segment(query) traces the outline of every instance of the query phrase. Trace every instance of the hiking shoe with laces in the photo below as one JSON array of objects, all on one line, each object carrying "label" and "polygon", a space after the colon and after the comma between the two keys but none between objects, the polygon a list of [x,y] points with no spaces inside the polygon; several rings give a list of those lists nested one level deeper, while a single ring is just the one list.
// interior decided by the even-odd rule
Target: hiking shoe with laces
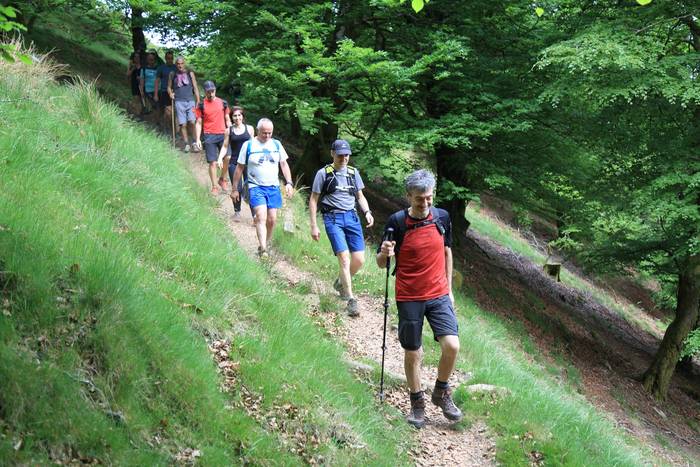
[{"label": "hiking shoe with laces", "polygon": [[411,407],[409,413],[406,418],[407,422],[417,428],[423,428],[425,425],[425,407],[426,405],[424,397],[419,398],[421,399],[411,399]]},{"label": "hiking shoe with laces", "polygon": [[347,303],[346,311],[349,317],[356,317],[360,315],[357,304],[357,300],[354,298],[350,298]]},{"label": "hiking shoe with laces", "polygon": [[449,387],[442,389],[435,387],[432,394],[431,399],[432,403],[441,409],[445,417],[450,420],[455,421],[461,420],[462,416],[462,412],[454,403],[451,396],[452,392]]},{"label": "hiking shoe with laces", "polygon": [[188,144],[187,143],[184,147],[184,151],[185,153],[189,153],[191,149],[191,146]]}]

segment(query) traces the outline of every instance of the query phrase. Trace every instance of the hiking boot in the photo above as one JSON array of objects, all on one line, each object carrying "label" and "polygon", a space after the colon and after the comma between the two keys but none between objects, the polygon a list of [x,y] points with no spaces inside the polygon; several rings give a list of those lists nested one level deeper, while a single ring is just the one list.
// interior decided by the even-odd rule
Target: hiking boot
[{"label": "hiking boot", "polygon": [[421,398],[416,400],[411,399],[411,408],[409,413],[406,418],[407,422],[417,428],[423,428],[425,425],[425,407],[426,405],[424,397],[421,394]]},{"label": "hiking boot", "polygon": [[184,151],[185,153],[189,153],[191,149],[191,146],[188,144],[187,143],[184,147]]},{"label": "hiking boot", "polygon": [[349,317],[356,317],[360,315],[357,304],[357,300],[354,298],[350,298],[347,303],[346,311]]},{"label": "hiking boot", "polygon": [[446,418],[453,421],[459,421],[462,417],[462,412],[454,403],[451,396],[452,392],[449,387],[442,389],[435,387],[432,394],[431,399],[432,403],[441,409]]}]

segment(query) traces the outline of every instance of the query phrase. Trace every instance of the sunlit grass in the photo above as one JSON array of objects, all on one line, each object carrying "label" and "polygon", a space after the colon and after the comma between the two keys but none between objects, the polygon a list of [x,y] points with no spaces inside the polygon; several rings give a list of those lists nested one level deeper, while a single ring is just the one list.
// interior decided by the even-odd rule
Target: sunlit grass
[{"label": "sunlit grass", "polygon": [[[405,462],[406,426],[394,426],[369,390],[342,364],[342,350],[308,319],[302,304],[271,279],[263,266],[247,257],[235,244],[221,244],[230,234],[213,210],[214,202],[198,185],[165,141],[127,121],[115,106],[100,98],[90,84],[57,87],[39,68],[18,64],[0,77],[0,92],[15,102],[0,104],[0,115],[6,124],[0,127],[0,286],[4,313],[0,315],[0,404],[2,408],[0,456],[12,464],[43,464],[76,461],[77,456],[112,464],[162,465],[175,463],[185,449],[198,450],[198,461],[210,465],[294,465],[312,460],[337,465],[392,465]],[[215,339],[229,339],[232,349],[228,357],[238,368],[229,393],[220,390],[224,382],[206,345]],[[266,418],[271,412],[279,418],[276,426]]]}]

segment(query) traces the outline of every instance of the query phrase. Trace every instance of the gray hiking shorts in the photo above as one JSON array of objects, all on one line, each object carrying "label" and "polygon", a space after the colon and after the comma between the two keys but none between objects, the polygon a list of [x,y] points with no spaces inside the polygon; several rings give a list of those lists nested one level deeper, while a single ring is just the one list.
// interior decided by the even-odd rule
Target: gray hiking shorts
[{"label": "gray hiking shorts", "polygon": [[179,125],[183,125],[189,122],[195,122],[196,119],[194,111],[195,107],[195,101],[179,101],[175,100],[175,107],[177,119]]}]

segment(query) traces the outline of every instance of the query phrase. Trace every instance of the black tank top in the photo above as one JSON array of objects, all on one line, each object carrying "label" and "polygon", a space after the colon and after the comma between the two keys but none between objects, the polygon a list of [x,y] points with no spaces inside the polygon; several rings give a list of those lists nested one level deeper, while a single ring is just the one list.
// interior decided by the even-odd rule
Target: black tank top
[{"label": "black tank top", "polygon": [[230,128],[229,140],[229,144],[231,148],[231,162],[236,163],[239,154],[244,143],[251,138],[246,125],[243,134],[235,134],[233,125]]},{"label": "black tank top", "polygon": [[141,71],[141,67],[140,66],[136,68],[135,67],[131,74],[131,82],[132,94],[135,95],[139,95],[140,91],[139,90],[139,83],[138,78],[140,75]]}]

